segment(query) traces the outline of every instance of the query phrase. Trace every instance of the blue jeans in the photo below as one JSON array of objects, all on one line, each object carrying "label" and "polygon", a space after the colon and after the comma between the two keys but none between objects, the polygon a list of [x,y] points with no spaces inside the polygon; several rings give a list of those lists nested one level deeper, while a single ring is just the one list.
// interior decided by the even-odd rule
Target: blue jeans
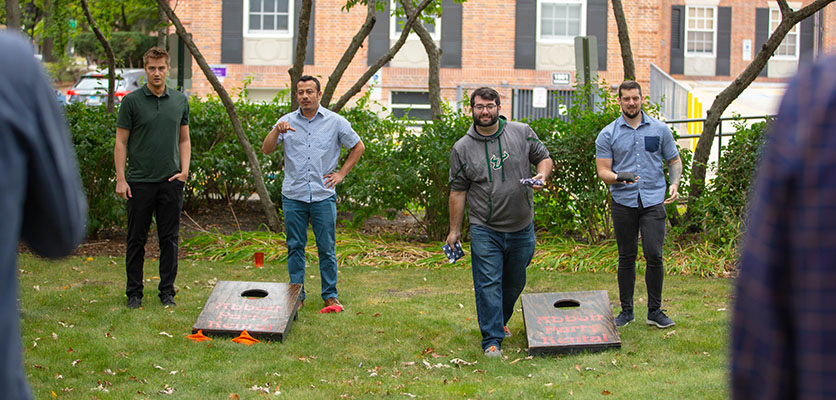
[{"label": "blue jeans", "polygon": [[337,262],[335,249],[336,237],[336,195],[321,201],[309,203],[282,197],[282,206],[284,214],[288,252],[288,270],[291,283],[303,284],[302,300],[305,299],[304,281],[305,275],[305,248],[307,244],[307,231],[309,220],[315,236],[318,252],[321,281],[321,296],[323,300],[333,297],[337,297]]},{"label": "blue jeans", "polygon": [[500,346],[504,336],[504,327],[512,316],[515,304],[526,283],[526,269],[532,259],[535,248],[535,237],[533,223],[518,232],[507,233],[495,231],[480,225],[470,225],[472,270],[478,321],[482,336],[481,348],[485,349],[492,345]]}]

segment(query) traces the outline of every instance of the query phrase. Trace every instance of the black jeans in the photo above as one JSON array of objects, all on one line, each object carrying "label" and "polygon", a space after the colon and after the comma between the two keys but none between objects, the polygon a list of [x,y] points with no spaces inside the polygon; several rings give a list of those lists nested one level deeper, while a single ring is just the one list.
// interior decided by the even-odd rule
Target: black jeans
[{"label": "black jeans", "polygon": [[661,300],[664,274],[662,253],[665,235],[665,227],[666,211],[663,203],[644,208],[639,198],[639,208],[628,207],[612,202],[612,216],[619,257],[617,275],[620,301],[622,310],[633,312],[633,305],[634,289],[636,277],[636,261],[638,246],[638,235],[641,231],[643,252],[646,259],[646,267],[645,278],[648,294],[648,310],[652,311],[661,308]]},{"label": "black jeans", "polygon": [[160,279],[158,296],[175,295],[174,284],[178,266],[178,247],[180,215],[182,210],[184,183],[176,179],[169,182],[151,183],[129,182],[131,197],[127,200],[128,222],[126,264],[127,279],[126,296],[143,298],[143,267],[146,243],[152,217],[156,217],[160,251],[159,270]]}]

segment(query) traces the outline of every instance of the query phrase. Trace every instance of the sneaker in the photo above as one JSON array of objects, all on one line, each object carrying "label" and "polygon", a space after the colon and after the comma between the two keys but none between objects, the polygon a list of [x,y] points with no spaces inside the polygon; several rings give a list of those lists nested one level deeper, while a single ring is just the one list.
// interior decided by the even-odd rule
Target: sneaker
[{"label": "sneaker", "polygon": [[508,326],[504,326],[504,334],[506,338],[511,337],[512,337],[512,333],[510,331],[507,327]]},{"label": "sneaker", "polygon": [[502,356],[501,350],[495,345],[491,345],[493,346],[490,346],[484,350],[484,355],[489,358],[498,358]]},{"label": "sneaker", "polygon": [[658,328],[667,328],[675,325],[675,323],[672,319],[665,315],[664,310],[659,309],[648,312],[646,323],[649,325],[654,325]]},{"label": "sneaker", "polygon": [[133,296],[128,299],[127,304],[127,308],[132,309],[137,309],[141,307],[142,305],[142,301],[141,297]]},{"label": "sneaker", "polygon": [[617,327],[623,327],[627,325],[634,320],[634,315],[632,311],[626,311],[622,310],[615,319],[615,323]]},{"label": "sneaker", "polygon": [[167,307],[172,306],[172,307],[177,305],[176,304],[173,299],[173,296],[169,295],[164,295],[160,298],[162,304]]}]

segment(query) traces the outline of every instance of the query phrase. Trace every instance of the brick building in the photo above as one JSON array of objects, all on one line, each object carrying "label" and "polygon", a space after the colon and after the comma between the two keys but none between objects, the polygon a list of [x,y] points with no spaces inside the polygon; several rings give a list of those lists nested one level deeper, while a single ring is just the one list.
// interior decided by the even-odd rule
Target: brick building
[{"label": "brick building", "polygon": [[[441,74],[442,96],[451,103],[461,98],[464,92],[480,86],[495,86],[503,97],[503,113],[509,115],[517,88],[567,89],[576,82],[574,36],[596,36],[599,78],[611,84],[623,80],[622,64],[615,22],[609,0],[469,0],[460,4],[450,0],[442,0],[443,13],[429,29],[443,51]],[[776,1],[760,0],[635,0],[623,1],[639,82],[649,83],[651,62],[676,79],[733,80],[748,64],[781,18]],[[289,87],[288,71],[293,59],[300,0],[178,0],[175,11],[210,64],[226,66],[224,84],[229,90],[251,76],[250,94],[253,99],[270,99],[278,90]],[[344,0],[315,0],[304,73],[321,77],[323,85],[366,16],[363,4],[344,12]],[[395,112],[411,105],[413,115],[421,116],[426,111],[427,57],[419,40],[411,37],[393,60],[378,73],[372,97]],[[792,75],[800,62],[806,62],[825,52],[836,50],[836,6],[831,5],[793,28],[758,80],[778,81]],[[334,97],[340,96],[395,41],[400,32],[395,18],[387,15],[393,1],[378,13],[375,27],[344,75]],[[195,63],[191,92],[201,96],[213,91]],[[812,1],[790,2],[795,10]]]}]

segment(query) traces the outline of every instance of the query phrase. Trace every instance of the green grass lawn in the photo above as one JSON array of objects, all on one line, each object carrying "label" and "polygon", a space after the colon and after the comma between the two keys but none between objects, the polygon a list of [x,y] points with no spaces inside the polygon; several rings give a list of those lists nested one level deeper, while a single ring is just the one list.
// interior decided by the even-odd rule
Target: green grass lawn
[{"label": "green grass lawn", "polygon": [[[338,287],[346,312],[320,315],[319,276],[315,262],[307,274],[308,300],[284,342],[264,342],[247,347],[219,336],[210,342],[195,343],[186,339],[217,280],[288,282],[286,264],[272,260],[262,269],[253,268],[249,260],[228,262],[181,259],[175,308],[163,309],[157,297],[157,260],[146,262],[146,289],[142,310],[126,310],[124,258],[71,258],[53,263],[22,254],[20,260],[21,312],[25,368],[36,398],[122,399],[143,398],[222,399],[294,398],[317,399],[386,397],[399,398],[626,398],[728,398],[727,357],[731,279],[680,275],[665,276],[664,307],[678,325],[665,331],[645,325],[646,290],[641,275],[637,280],[636,321],[620,330],[621,349],[564,356],[527,357],[523,317],[519,309],[508,325],[514,335],[503,343],[504,359],[486,359],[481,352],[469,262],[450,265],[439,262],[387,267],[385,262],[363,263],[356,257],[342,257]],[[542,255],[529,269],[526,293],[590,290],[608,290],[611,302],[617,303],[616,277],[612,272],[566,272],[552,269],[549,258]],[[405,247],[404,252],[436,254],[436,244]],[[337,249],[358,246],[343,234]],[[557,252],[542,244],[543,255]],[[689,254],[675,253],[671,257],[688,258]]]}]

